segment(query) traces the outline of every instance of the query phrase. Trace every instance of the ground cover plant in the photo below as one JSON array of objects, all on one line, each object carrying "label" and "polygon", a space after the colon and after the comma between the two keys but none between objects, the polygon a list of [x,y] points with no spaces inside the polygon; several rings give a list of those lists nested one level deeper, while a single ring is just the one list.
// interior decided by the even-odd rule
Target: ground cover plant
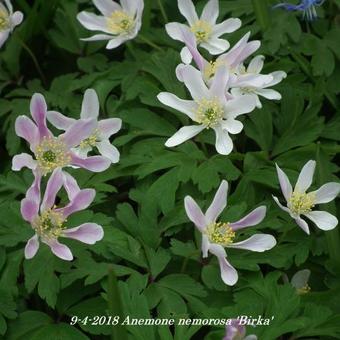
[{"label": "ground cover plant", "polygon": [[5,339],[189,339],[260,339],[340,339],[340,239],[338,221],[340,114],[339,116],[340,0],[311,0],[282,2],[273,0],[121,0],[120,4],[110,0],[5,0],[0,2],[0,139],[0,335]]}]

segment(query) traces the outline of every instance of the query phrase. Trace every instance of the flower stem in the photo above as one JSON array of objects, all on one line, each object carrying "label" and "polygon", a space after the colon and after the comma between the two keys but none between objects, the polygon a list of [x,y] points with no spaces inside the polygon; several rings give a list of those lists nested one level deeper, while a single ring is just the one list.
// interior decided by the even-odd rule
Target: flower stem
[{"label": "flower stem", "polygon": [[147,38],[140,34],[138,36],[141,41],[147,44],[155,49],[157,49],[159,51],[163,51],[162,48],[161,48],[157,45],[151,41]]},{"label": "flower stem", "polygon": [[158,5],[160,9],[162,15],[165,22],[166,23],[168,22],[168,18],[164,7],[162,3],[162,0],[156,0],[158,1]]},{"label": "flower stem", "polygon": [[44,86],[46,87],[47,83],[46,78],[44,74],[39,65],[39,63],[37,59],[32,51],[27,45],[20,37],[17,33],[16,37],[18,41],[24,50],[28,53],[32,60],[38,73],[39,73],[41,79]]}]

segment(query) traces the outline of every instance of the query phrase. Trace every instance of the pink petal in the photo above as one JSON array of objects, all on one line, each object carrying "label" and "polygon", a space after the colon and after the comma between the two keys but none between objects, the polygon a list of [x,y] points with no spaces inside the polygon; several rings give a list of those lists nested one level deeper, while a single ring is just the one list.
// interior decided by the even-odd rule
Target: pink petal
[{"label": "pink petal", "polygon": [[85,158],[82,158],[73,153],[72,155],[71,153],[72,161],[72,165],[78,166],[94,172],[100,172],[104,171],[109,168],[110,164],[111,166],[111,162],[108,158],[101,156],[93,156]]},{"label": "pink petal", "polygon": [[62,170],[59,168],[55,170],[54,170],[52,174],[47,183],[43,200],[41,207],[41,210],[44,211],[48,209],[52,208],[55,203],[56,198],[57,194],[63,185],[64,179]]},{"label": "pink petal", "polygon": [[18,136],[24,138],[30,145],[31,150],[33,151],[35,147],[39,142],[39,135],[37,126],[35,125],[31,119],[26,116],[20,116],[16,119],[15,124],[15,131]]},{"label": "pink petal", "polygon": [[80,189],[78,184],[74,177],[69,174],[70,173],[64,172],[63,171],[64,179],[64,187],[68,195],[69,200],[72,201],[76,195],[80,192]]},{"label": "pink petal", "polygon": [[37,125],[40,137],[40,138],[45,137],[50,135],[50,132],[47,127],[46,123],[47,107],[45,99],[43,95],[38,93],[35,93],[32,97],[30,105],[30,111],[33,118]]},{"label": "pink petal", "polygon": [[73,213],[82,210],[86,209],[92,202],[94,200],[95,194],[95,190],[93,189],[84,189],[80,191],[75,195],[73,200],[66,206],[64,208],[56,209],[56,211],[61,211],[64,217],[66,218]]},{"label": "pink petal", "polygon": [[56,240],[55,240],[48,242],[44,241],[50,248],[53,254],[62,259],[67,261],[71,261],[73,260],[73,256],[71,250],[65,245],[60,243]]},{"label": "pink petal", "polygon": [[85,120],[78,120],[67,129],[64,134],[60,136],[69,148],[71,148],[79,145],[81,141],[82,141],[89,137],[93,131],[96,127],[96,121],[92,119],[87,119]]},{"label": "pink petal", "polygon": [[25,220],[31,223],[37,216],[39,211],[39,204],[27,198],[24,198],[21,202],[21,214],[24,219]]},{"label": "pink petal", "polygon": [[56,111],[48,111],[47,114],[47,119],[52,125],[58,129],[66,131],[70,126],[74,124],[76,120],[72,118],[69,118],[60,113]]},{"label": "pink petal", "polygon": [[218,217],[222,212],[226,206],[227,204],[227,200],[228,182],[225,180],[223,180],[220,185],[210,206],[207,211],[205,215],[208,223],[215,222]]},{"label": "pink petal", "polygon": [[226,326],[226,334],[223,340],[232,340],[237,338],[238,336],[244,337],[246,333],[246,329],[244,325],[240,325],[240,324],[239,320],[235,319],[233,319],[231,323],[231,324]]},{"label": "pink petal", "polygon": [[192,197],[188,196],[186,196],[184,200],[185,209],[188,217],[196,226],[201,232],[204,230],[207,225],[205,217],[200,208],[197,204],[193,199]]},{"label": "pink petal", "polygon": [[276,245],[276,241],[274,237],[272,235],[264,234],[256,234],[243,241],[235,243],[232,243],[226,247],[231,248],[244,249],[258,252],[262,252],[268,250],[272,248]]},{"label": "pink petal", "polygon": [[39,248],[39,244],[38,235],[35,234],[34,236],[27,241],[25,248],[25,257],[26,259],[30,259],[34,257],[36,254]]},{"label": "pink petal", "polygon": [[104,235],[103,229],[100,225],[93,223],[86,223],[77,227],[65,230],[63,233],[63,236],[69,238],[75,239],[87,244],[94,244],[102,239]]},{"label": "pink petal", "polygon": [[26,167],[32,170],[36,169],[37,165],[37,163],[32,157],[32,156],[26,153],[20,153],[22,154],[15,155],[12,160],[12,170],[15,171],[19,171],[24,167]]},{"label": "pink petal", "polygon": [[223,66],[222,67],[218,67],[216,72],[211,81],[211,84],[209,92],[210,92],[211,96],[217,96],[223,104],[225,100],[225,94],[229,78],[229,72],[227,68]]},{"label": "pink petal", "polygon": [[266,207],[264,206],[260,206],[238,221],[233,223],[230,223],[230,225],[234,231],[247,227],[256,225],[260,223],[265,217],[266,213]]}]

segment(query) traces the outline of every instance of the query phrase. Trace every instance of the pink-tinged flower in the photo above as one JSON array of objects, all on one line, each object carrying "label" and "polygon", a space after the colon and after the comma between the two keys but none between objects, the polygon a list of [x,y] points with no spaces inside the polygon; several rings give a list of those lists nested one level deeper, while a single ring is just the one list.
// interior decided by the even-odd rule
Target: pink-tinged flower
[{"label": "pink-tinged flower", "polygon": [[312,211],[315,205],[329,202],[336,198],[340,191],[340,184],[334,182],[326,183],[317,190],[308,193],[306,192],[312,183],[316,162],[310,159],[303,167],[298,177],[294,190],[286,174],[276,165],[277,172],[280,185],[283,195],[287,203],[286,207],[280,203],[277,197],[273,196],[275,201],[281,209],[289,213],[300,228],[308,234],[310,234],[309,227],[306,221],[301,218],[301,215],[306,217],[316,224],[319,229],[326,230],[334,229],[337,225],[338,221],[336,217],[329,213],[324,211]]},{"label": "pink-tinged flower", "polygon": [[235,319],[232,319],[230,324],[226,325],[226,333],[222,340],[257,340],[257,336],[255,335],[250,335],[246,336],[246,328],[245,326],[240,324],[239,320]]},{"label": "pink-tinged flower", "polygon": [[236,119],[239,115],[251,112],[255,107],[256,103],[253,97],[245,95],[241,98],[232,99],[228,100],[226,96],[229,74],[226,68],[219,68],[211,81],[211,85],[209,88],[203,80],[201,72],[188,64],[181,72],[185,86],[188,88],[193,100],[182,100],[173,94],[165,92],[160,93],[157,97],[160,102],[185,114],[198,125],[185,126],[180,129],[170,138],[166,141],[165,146],[172,147],[178,145],[193,137],[203,130],[211,128],[215,131],[216,137],[216,142],[215,144],[217,152],[224,155],[228,155],[233,150],[233,143],[228,133],[235,134],[240,133],[243,128],[243,124]]},{"label": "pink-tinged flower", "polygon": [[87,139],[95,128],[96,124],[95,120],[89,119],[79,120],[69,127],[64,134],[55,137],[48,128],[46,124],[47,106],[44,97],[40,94],[33,94],[31,101],[30,110],[33,121],[26,116],[19,116],[15,123],[15,130],[17,135],[23,138],[30,144],[30,148],[34,155],[35,160],[30,154],[24,153],[14,156],[12,164],[12,170],[18,171],[25,167],[39,172],[44,175],[49,173],[58,168],[69,166],[81,167],[94,172],[100,172],[106,170],[110,165],[110,161],[106,158],[101,156],[81,157],[71,150],[75,147],[79,146],[81,142]]},{"label": "pink-tinged flower", "polygon": [[112,49],[117,47],[124,43],[125,41],[130,40],[136,37],[141,27],[142,21],[142,14],[144,6],[143,0],[121,0],[119,4],[111,0],[93,0],[93,2],[102,15],[100,16],[84,11],[78,14],[77,17],[78,21],[87,29],[93,31],[100,31],[106,34],[97,34],[89,38],[81,39],[87,41],[109,40],[106,46],[107,49]]},{"label": "pink-tinged flower", "polygon": [[[166,30],[169,36],[173,39],[183,42],[183,37],[180,33],[181,28],[189,28],[191,32],[195,35],[198,45],[207,50],[211,54],[216,55],[222,53],[228,49],[230,45],[228,41],[220,38],[224,34],[233,32],[240,28],[242,22],[237,18],[230,18],[218,24],[216,24],[219,14],[218,0],[210,0],[204,7],[201,17],[198,17],[196,10],[192,1],[190,0],[178,0],[178,8],[181,13],[186,19],[189,25],[190,26],[174,22],[166,24]],[[182,51],[182,56],[188,55],[188,51],[186,47]]]},{"label": "pink-tinged flower", "polygon": [[[59,243],[58,239],[61,237],[75,239],[88,244],[93,244],[103,238],[103,230],[100,225],[93,223],[85,223],[74,228],[66,229],[65,224],[68,217],[75,212],[86,209],[91,203],[95,196],[95,190],[91,189],[86,189],[80,190],[74,178],[66,173],[63,173],[61,169],[56,169],[52,174],[48,181],[44,195],[41,201],[40,186],[41,176],[37,175],[31,188],[27,191],[26,196],[21,203],[21,213],[24,219],[30,223],[36,234],[28,240],[25,249],[25,257],[29,259],[33,258],[39,249],[39,241],[47,244],[55,255],[64,260],[71,261],[73,257],[71,250],[66,245]],[[66,206],[58,208],[55,204],[56,198],[59,191],[64,186],[70,201]]]},{"label": "pink-tinged flower", "polygon": [[[88,89],[85,93],[82,105],[80,117],[81,120],[92,119],[96,122],[95,126],[90,136],[80,142],[79,146],[73,149],[80,157],[85,158],[89,152],[93,150],[93,148],[97,148],[99,152],[102,156],[108,158],[113,163],[118,163],[120,155],[116,147],[111,144],[109,138],[120,130],[122,123],[121,119],[117,118],[111,118],[98,121],[99,111],[99,99],[94,89]],[[47,118],[50,123],[58,129],[66,131],[71,126],[77,122],[77,119],[69,118],[56,111],[49,111],[47,114]]]},{"label": "pink-tinged flower", "polygon": [[185,197],[185,209],[188,217],[195,225],[202,234],[202,249],[203,257],[207,257],[209,252],[218,257],[221,273],[221,277],[225,284],[230,285],[236,284],[238,277],[237,271],[226,259],[227,255],[224,248],[232,248],[245,249],[258,252],[262,252],[273,248],[276,244],[276,240],[272,235],[266,234],[256,234],[245,240],[238,242],[234,242],[237,232],[245,228],[259,224],[264,219],[266,212],[266,206],[260,206],[238,221],[233,223],[227,222],[216,222],[219,216],[226,206],[228,185],[227,181],[223,180],[210,206],[204,215],[200,208],[190,195]]},{"label": "pink-tinged flower", "polygon": [[[231,90],[231,94],[236,97],[246,94],[252,95],[256,100],[258,109],[263,107],[260,101],[259,96],[263,97],[270,100],[281,100],[281,94],[275,90],[269,88],[281,82],[288,75],[283,71],[276,71],[269,74],[272,78],[271,80],[261,84],[256,84],[238,83],[236,87]],[[246,69],[242,64],[240,67],[238,73],[242,77],[250,76],[253,77],[260,76],[264,63],[264,56],[260,55],[252,59]]]},{"label": "pink-tinged flower", "polygon": [[16,26],[20,25],[23,19],[23,13],[19,11],[13,12],[13,7],[10,0],[4,0],[5,6],[0,1],[0,49]]},{"label": "pink-tinged flower", "polygon": [[311,289],[308,283],[311,273],[312,272],[308,269],[304,269],[299,271],[294,274],[291,280],[291,285],[295,288],[297,293],[300,295],[304,294],[309,293]]}]

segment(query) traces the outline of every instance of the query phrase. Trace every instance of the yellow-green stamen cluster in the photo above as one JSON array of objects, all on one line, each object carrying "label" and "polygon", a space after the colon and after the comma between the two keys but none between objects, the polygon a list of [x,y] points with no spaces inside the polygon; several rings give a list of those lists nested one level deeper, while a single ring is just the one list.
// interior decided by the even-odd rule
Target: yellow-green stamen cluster
[{"label": "yellow-green stamen cluster", "polygon": [[232,243],[235,237],[235,233],[230,226],[229,223],[224,223],[221,222],[217,223],[213,223],[207,227],[207,234],[211,243],[219,244],[223,246],[226,246]]},{"label": "yellow-green stamen cluster", "polygon": [[311,194],[312,193],[306,194],[308,193],[293,192],[289,200],[288,205],[289,209],[295,214],[299,215],[301,214],[310,212],[314,206],[315,202],[315,195]]},{"label": "yellow-green stamen cluster", "polygon": [[71,160],[71,155],[70,157],[69,151],[65,143],[60,139],[52,137],[44,137],[40,144],[37,147],[35,151],[35,155],[40,169],[44,175],[45,175],[59,167],[63,167],[69,164]]},{"label": "yellow-green stamen cluster", "polygon": [[209,81],[215,74],[218,67],[221,66],[221,62],[219,61],[211,61],[205,66],[204,71],[204,77],[205,81]]},{"label": "yellow-green stamen cluster", "polygon": [[9,17],[7,12],[1,9],[0,10],[0,32],[3,31],[7,30],[9,27]]},{"label": "yellow-green stamen cluster", "polygon": [[307,284],[306,285],[300,288],[297,288],[296,290],[297,294],[301,295],[309,293],[311,291],[311,287]]},{"label": "yellow-green stamen cluster", "polygon": [[207,41],[209,38],[212,32],[212,28],[210,24],[207,22],[202,20],[198,20],[191,28],[191,30],[194,34],[198,43],[202,43]]},{"label": "yellow-green stamen cluster", "polygon": [[99,132],[97,128],[88,138],[80,142],[79,147],[80,149],[84,149],[91,148],[91,149],[95,146],[98,141],[98,134]]},{"label": "yellow-green stamen cluster", "polygon": [[131,32],[135,25],[135,21],[134,18],[124,11],[114,11],[111,15],[111,16],[107,18],[107,26],[109,30],[112,34],[118,35],[123,34],[127,34]]},{"label": "yellow-green stamen cluster", "polygon": [[208,128],[213,127],[219,122],[222,120],[224,112],[223,108],[216,97],[212,99],[202,99],[202,100],[198,102],[198,107],[196,113],[196,117],[198,122],[205,125]]},{"label": "yellow-green stamen cluster", "polygon": [[61,213],[54,211],[55,207],[52,209],[48,209],[41,213],[36,219],[33,223],[33,227],[39,236],[46,240],[52,240],[58,238],[62,233],[65,228],[64,224],[66,221]]}]

